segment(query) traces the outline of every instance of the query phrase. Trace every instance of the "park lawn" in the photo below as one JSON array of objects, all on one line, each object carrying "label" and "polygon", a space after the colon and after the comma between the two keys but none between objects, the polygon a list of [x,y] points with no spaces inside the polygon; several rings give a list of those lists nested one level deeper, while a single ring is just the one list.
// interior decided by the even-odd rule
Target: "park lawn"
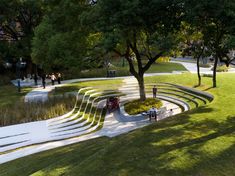
[{"label": "park lawn", "polygon": [[96,88],[100,90],[114,90],[118,89],[121,84],[123,83],[122,80],[123,79],[114,79],[112,80],[107,80],[91,81],[87,81],[77,82],[69,84],[67,84],[61,87],[56,87],[56,88],[52,93],[51,91],[51,95],[54,95],[63,94],[67,92],[72,92],[77,91],[82,88],[87,87],[91,87]]},{"label": "park lawn", "polygon": [[[102,176],[106,175],[125,176],[148,175],[191,176],[219,176],[223,175],[228,176],[234,175],[235,171],[235,110],[234,106],[235,102],[235,74],[218,74],[218,88],[210,88],[211,83],[211,78],[203,78],[203,85],[199,89],[206,90],[216,96],[213,102],[200,108],[189,111],[150,125],[144,128],[110,139],[105,137],[87,141],[36,154],[19,159],[0,165],[0,176],[18,175],[77,175],[91,175]],[[146,83],[153,82],[169,82],[176,83],[193,87],[197,82],[196,75],[190,74],[185,74],[181,75],[163,76],[150,77],[146,78]]]},{"label": "park lawn", "polygon": [[157,63],[153,64],[147,72],[148,73],[160,73],[165,72],[180,71],[187,71],[187,70],[183,65],[178,63],[164,62],[159,62],[161,63]]},{"label": "park lawn", "polygon": [[[177,63],[166,62],[162,62],[160,63],[156,63],[152,64],[150,68],[147,72],[148,73],[160,73],[164,72],[181,71],[187,71],[185,67],[181,64]],[[102,68],[98,69],[93,69],[88,71],[88,70],[83,72],[79,75],[77,76],[85,78],[94,77],[106,77],[107,75],[107,68]],[[113,66],[108,69],[111,70],[116,70],[116,75],[117,77],[124,76],[130,76],[129,68],[128,64],[124,64],[126,65],[123,67],[115,63],[114,64]],[[135,66],[138,71],[137,65],[136,63]]]},{"label": "park lawn", "polygon": [[4,108],[4,107],[13,105],[15,102],[20,101],[21,101],[26,94],[32,90],[32,88],[28,87],[24,87],[21,89],[21,93],[18,93],[17,87],[11,84],[10,85],[0,86],[0,108]]}]

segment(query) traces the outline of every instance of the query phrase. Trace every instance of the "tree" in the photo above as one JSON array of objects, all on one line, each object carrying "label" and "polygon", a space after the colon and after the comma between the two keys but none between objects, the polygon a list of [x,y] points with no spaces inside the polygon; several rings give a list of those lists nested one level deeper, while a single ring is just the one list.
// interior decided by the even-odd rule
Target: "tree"
[{"label": "tree", "polygon": [[203,39],[203,35],[199,28],[191,25],[188,23],[184,21],[181,23],[181,27],[180,30],[177,35],[177,36],[179,43],[177,50],[181,50],[182,54],[186,53],[192,56],[196,60],[197,70],[198,82],[198,86],[202,85],[201,84],[200,65],[200,59],[204,60],[205,57],[209,57],[211,54],[211,52],[205,44]]},{"label": "tree", "polygon": [[227,47],[230,46],[228,42],[230,42],[228,39],[230,35],[234,36],[235,32],[235,13],[234,15],[235,7],[235,1],[209,0],[186,0],[185,6],[186,12],[186,16],[188,17],[188,21],[194,26],[199,27],[203,35],[203,39],[204,43],[213,54],[215,59],[214,63],[213,74],[213,87],[216,87],[216,71],[217,65],[219,60],[223,62],[225,57],[231,48]]},{"label": "tree", "polygon": [[78,68],[82,68],[88,65],[87,62],[87,52],[86,48],[89,43],[89,29],[81,25],[80,17],[82,13],[88,9],[90,5],[86,0],[75,1],[63,0],[58,1],[49,1],[47,5],[46,4],[47,11],[40,25],[36,28],[35,32],[35,36],[33,39],[32,57],[35,62],[43,66],[43,68],[49,71],[50,69],[58,70]]},{"label": "tree", "polygon": [[17,58],[21,57],[25,58],[30,66],[31,62],[31,41],[34,34],[34,28],[40,23],[43,13],[43,1],[39,0],[40,1],[26,0],[28,1],[8,0],[1,0],[0,5],[0,42],[6,47],[8,52],[1,52],[2,57],[7,58],[11,57],[12,58]]},{"label": "tree", "polygon": [[167,53],[172,47],[174,43],[174,34],[179,26],[181,21],[183,4],[179,1],[175,0],[171,1],[153,0],[146,1],[144,0],[99,0],[88,13],[84,14],[83,24],[92,25],[94,33],[102,33],[102,38],[98,46],[105,48],[105,52],[115,52],[121,57],[125,57],[129,64],[129,72],[137,79],[139,86],[140,100],[144,101],[146,99],[144,81],[144,74],[159,57]]}]

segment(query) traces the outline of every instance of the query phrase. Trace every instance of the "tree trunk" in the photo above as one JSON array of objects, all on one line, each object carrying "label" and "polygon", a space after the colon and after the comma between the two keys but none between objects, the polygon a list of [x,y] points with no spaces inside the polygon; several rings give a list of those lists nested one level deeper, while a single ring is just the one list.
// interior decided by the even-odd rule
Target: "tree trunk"
[{"label": "tree trunk", "polygon": [[143,75],[139,75],[139,77],[137,79],[139,85],[139,89],[140,99],[141,101],[145,101],[146,99],[145,89],[144,80],[144,76]]},{"label": "tree trunk", "polygon": [[215,88],[217,86],[216,81],[216,72],[218,61],[218,57],[217,53],[216,53],[214,65],[213,72],[213,87]]},{"label": "tree trunk", "polygon": [[198,82],[198,86],[202,85],[201,84],[201,79],[200,70],[199,61],[200,57],[197,57],[197,68]]}]

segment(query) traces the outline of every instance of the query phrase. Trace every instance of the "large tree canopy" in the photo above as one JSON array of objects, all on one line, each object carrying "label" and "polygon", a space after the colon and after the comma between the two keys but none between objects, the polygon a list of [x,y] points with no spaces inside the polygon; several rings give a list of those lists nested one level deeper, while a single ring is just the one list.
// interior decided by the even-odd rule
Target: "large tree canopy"
[{"label": "large tree canopy", "polygon": [[[83,24],[85,24],[93,26],[93,31],[102,35],[100,42],[96,47],[103,47],[106,52],[115,52],[121,56],[126,58],[129,64],[129,69],[138,81],[140,89],[140,96],[141,100],[146,100],[143,75],[158,58],[169,51],[172,47],[174,43],[174,33],[179,27],[182,16],[183,2],[176,0],[169,1],[155,0],[151,0],[147,1],[143,0],[99,0],[93,7],[93,9],[83,16]],[[137,62],[136,66],[133,62]]]},{"label": "large tree canopy", "polygon": [[73,67],[82,67],[85,63],[87,43],[87,37],[89,33],[88,29],[81,26],[80,16],[90,5],[85,2],[87,1],[77,1],[61,0],[56,2],[52,1],[46,6],[48,10],[41,24],[36,28],[35,32],[35,36],[33,40],[33,50],[32,54],[33,60],[37,63],[42,65],[44,69],[65,69]]},{"label": "large tree canopy", "polygon": [[34,34],[34,28],[40,23],[43,13],[43,8],[41,0],[36,1],[32,0],[25,0],[21,1],[15,0],[0,0],[0,39],[1,45],[5,45],[7,49],[3,51],[0,50],[1,57],[6,58],[10,57],[15,58],[23,57],[29,60],[31,60],[30,56],[31,52],[31,41]]}]

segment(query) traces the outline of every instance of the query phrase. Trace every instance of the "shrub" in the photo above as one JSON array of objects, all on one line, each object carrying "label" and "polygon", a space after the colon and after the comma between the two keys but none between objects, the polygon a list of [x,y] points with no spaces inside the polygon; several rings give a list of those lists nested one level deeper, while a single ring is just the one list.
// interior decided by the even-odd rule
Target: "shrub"
[{"label": "shrub", "polygon": [[[230,67],[225,66],[227,65],[221,65],[223,66],[219,66],[216,68],[216,72],[227,72],[229,68]],[[215,68],[210,69],[213,70]]]},{"label": "shrub", "polygon": [[5,75],[1,75],[0,78],[0,86],[6,85],[11,83],[11,76]]},{"label": "shrub", "polygon": [[149,98],[147,99],[143,102],[138,99],[139,100],[136,100],[126,103],[124,106],[125,111],[129,114],[132,115],[141,114],[139,113],[145,112],[152,108],[153,105],[155,108],[159,108],[162,107],[163,104],[162,104],[161,100],[152,98]]},{"label": "shrub", "polygon": [[74,106],[75,102],[75,98],[74,96],[70,97],[58,97],[60,98],[53,97],[49,98],[49,100],[45,102],[27,103],[25,103],[21,101],[16,102],[14,105],[3,107],[5,108],[0,108],[0,126],[4,126],[16,124],[29,122],[43,120],[52,118],[57,116],[62,115],[70,111]]},{"label": "shrub", "polygon": [[170,61],[170,57],[162,57],[158,58],[156,62],[158,63],[165,62],[169,62]]},{"label": "shrub", "polygon": [[212,78],[213,76],[213,74],[205,74],[201,75],[204,77],[208,77]]}]

